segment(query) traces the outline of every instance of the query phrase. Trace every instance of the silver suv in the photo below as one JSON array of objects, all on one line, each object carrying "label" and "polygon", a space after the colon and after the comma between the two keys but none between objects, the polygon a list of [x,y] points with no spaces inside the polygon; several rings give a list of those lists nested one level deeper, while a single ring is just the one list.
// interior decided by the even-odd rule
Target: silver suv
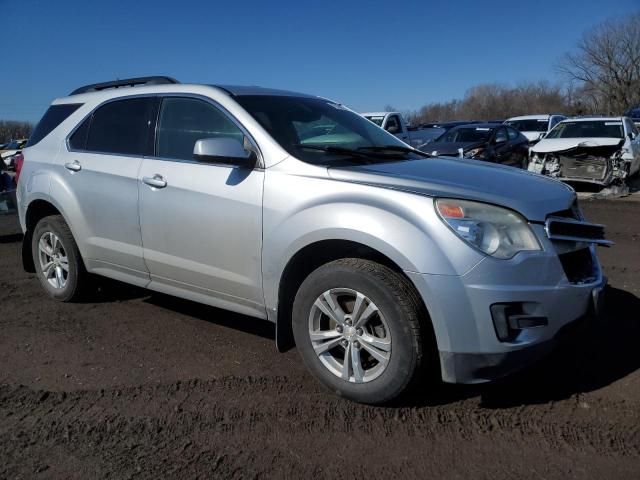
[{"label": "silver suv", "polygon": [[595,244],[607,244],[602,226],[586,223],[577,207],[575,191],[561,182],[517,169],[465,159],[432,157],[416,150],[339,103],[319,97],[262,88],[181,84],[167,77],[148,77],[85,86],[53,102],[29,140],[18,188],[19,215],[25,238],[23,257],[26,268],[36,272],[47,294],[61,301],[74,301],[89,288],[91,273],[274,322],[280,350],[296,344],[304,363],[325,386],[342,396],[361,402],[382,403],[399,395],[428,368],[435,367],[445,382],[485,382],[519,369],[548,350],[561,329],[596,308],[605,283],[595,252]]}]

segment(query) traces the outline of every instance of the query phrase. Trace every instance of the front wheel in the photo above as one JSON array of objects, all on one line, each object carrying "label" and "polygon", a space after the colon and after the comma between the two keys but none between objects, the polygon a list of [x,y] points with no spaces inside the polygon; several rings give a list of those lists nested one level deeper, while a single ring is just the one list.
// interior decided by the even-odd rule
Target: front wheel
[{"label": "front wheel", "polygon": [[302,284],[295,298],[293,309],[293,333],[302,359],[315,376],[332,391],[347,398],[364,403],[378,404],[392,400],[406,390],[421,369],[423,358],[423,346],[420,321],[425,315],[424,309],[413,287],[405,277],[383,265],[363,259],[341,259],[322,266],[310,274]]}]

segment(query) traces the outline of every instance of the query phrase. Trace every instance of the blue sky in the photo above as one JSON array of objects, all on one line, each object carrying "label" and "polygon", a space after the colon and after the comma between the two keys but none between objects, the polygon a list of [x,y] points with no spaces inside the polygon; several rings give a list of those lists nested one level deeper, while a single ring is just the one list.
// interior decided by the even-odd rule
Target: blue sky
[{"label": "blue sky", "polygon": [[309,0],[216,2],[202,0],[158,1],[0,0],[0,59],[0,118],[37,121],[53,98],[63,96],[80,85],[124,77],[165,74],[185,82],[258,85],[296,90],[334,98],[360,111],[381,109],[389,103],[402,110],[416,109],[425,103],[461,97],[467,88],[482,82],[514,83],[543,79],[558,81],[553,65],[563,53],[572,49],[584,31],[603,20],[640,10],[640,0],[432,1],[321,1]]}]

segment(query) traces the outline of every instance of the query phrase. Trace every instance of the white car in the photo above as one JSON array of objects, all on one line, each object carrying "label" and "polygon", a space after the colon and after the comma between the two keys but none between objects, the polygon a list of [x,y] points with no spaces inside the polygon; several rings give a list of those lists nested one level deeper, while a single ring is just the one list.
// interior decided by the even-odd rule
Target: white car
[{"label": "white car", "polygon": [[584,117],[567,119],[559,123],[539,142],[530,148],[530,160],[528,170],[537,173],[541,173],[561,180],[592,183],[606,186],[617,180],[623,180],[628,176],[637,174],[640,170],[640,133],[634,123],[627,117]]},{"label": "white car", "polygon": [[507,119],[504,123],[518,130],[528,139],[530,143],[534,143],[538,141],[559,122],[567,118],[566,116],[557,114],[544,114],[540,115],[530,115],[514,117]]}]

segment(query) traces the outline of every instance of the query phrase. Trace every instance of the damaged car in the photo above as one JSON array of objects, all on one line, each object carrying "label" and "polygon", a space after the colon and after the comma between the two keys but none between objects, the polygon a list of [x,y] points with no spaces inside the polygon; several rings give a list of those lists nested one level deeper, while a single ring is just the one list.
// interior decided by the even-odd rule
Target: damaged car
[{"label": "damaged car", "polygon": [[549,176],[564,181],[589,183],[605,186],[624,183],[627,177],[638,173],[640,169],[640,145],[639,130],[628,117],[585,117],[568,119],[559,123],[538,143],[530,149],[529,171]]},{"label": "damaged car", "polygon": [[524,135],[512,127],[498,123],[487,123],[468,124],[457,126],[447,131],[431,142],[420,146],[418,149],[434,156],[454,156],[503,164],[525,169],[527,168],[529,141]]}]

